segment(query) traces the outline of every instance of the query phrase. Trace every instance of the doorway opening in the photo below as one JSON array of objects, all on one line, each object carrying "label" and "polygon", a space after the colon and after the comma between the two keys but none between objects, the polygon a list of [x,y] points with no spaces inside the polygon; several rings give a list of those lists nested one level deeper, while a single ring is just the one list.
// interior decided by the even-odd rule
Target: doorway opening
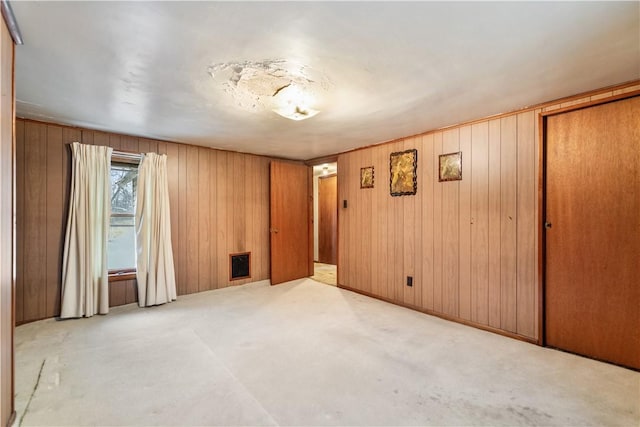
[{"label": "doorway opening", "polygon": [[314,239],[314,274],[311,279],[327,284],[337,286],[338,231],[337,168],[337,163],[326,163],[313,167],[313,198],[314,202],[313,211]]}]

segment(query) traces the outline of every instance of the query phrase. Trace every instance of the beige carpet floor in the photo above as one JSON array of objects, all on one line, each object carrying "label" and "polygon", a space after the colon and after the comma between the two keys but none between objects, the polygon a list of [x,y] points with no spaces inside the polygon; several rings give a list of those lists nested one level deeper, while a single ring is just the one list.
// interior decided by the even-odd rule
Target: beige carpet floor
[{"label": "beige carpet floor", "polygon": [[288,426],[398,426],[411,425],[466,426],[639,426],[640,373],[530,344],[444,320],[306,279],[273,286],[265,282],[182,296],[174,303],[143,310],[132,304],[115,308],[106,316],[63,321],[47,320],[21,325],[15,330],[17,425],[93,426],[210,425],[239,426],[275,425]]}]

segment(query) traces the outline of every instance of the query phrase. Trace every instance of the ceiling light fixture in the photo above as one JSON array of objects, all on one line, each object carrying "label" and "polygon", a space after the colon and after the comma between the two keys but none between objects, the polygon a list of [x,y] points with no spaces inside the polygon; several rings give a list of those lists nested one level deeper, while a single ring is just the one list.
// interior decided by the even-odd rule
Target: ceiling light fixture
[{"label": "ceiling light fixture", "polygon": [[302,86],[292,83],[286,85],[277,89],[272,96],[275,107],[273,111],[285,118],[298,121],[311,118],[320,112],[309,107],[313,100],[309,93]]},{"label": "ceiling light fixture", "polygon": [[320,111],[311,107],[317,105],[331,85],[330,81],[323,75],[295,62],[281,59],[282,60],[268,60],[257,62],[250,61],[216,64],[209,67],[208,72],[214,79],[222,84],[223,90],[234,98],[238,106],[243,109],[255,112],[270,110],[285,118],[297,121],[308,119],[317,115]]}]

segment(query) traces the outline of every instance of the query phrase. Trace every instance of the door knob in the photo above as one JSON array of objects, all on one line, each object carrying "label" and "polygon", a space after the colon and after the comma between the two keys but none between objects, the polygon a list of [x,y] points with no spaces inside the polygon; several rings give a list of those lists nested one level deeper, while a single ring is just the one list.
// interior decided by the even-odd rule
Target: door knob
[{"label": "door knob", "polygon": [[552,223],[548,222],[546,222],[545,221],[544,226],[546,229],[550,229],[552,227]]}]

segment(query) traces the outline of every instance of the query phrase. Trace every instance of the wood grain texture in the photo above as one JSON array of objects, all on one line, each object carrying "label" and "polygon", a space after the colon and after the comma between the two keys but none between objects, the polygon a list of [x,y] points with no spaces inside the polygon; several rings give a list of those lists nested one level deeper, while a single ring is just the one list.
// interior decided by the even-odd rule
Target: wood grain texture
[{"label": "wood grain texture", "polygon": [[637,283],[640,272],[640,152],[637,145],[640,140],[640,97],[636,97],[548,117],[546,140],[546,220],[553,225],[546,232],[546,272],[545,289],[546,341],[548,345],[634,368],[640,370],[640,288]]},{"label": "wood grain texture", "polygon": [[13,263],[13,245],[14,241],[13,228],[13,218],[14,214],[13,205],[14,167],[14,86],[13,76],[14,54],[14,46],[4,21],[0,27],[0,177],[0,380],[0,426],[11,425],[10,421],[14,413],[14,356]]},{"label": "wood grain texture", "polygon": [[421,218],[422,228],[422,257],[419,261],[422,266],[422,277],[421,284],[422,290],[421,307],[430,310],[434,310],[434,205],[434,189],[437,184],[437,167],[434,161],[434,139],[433,134],[423,136],[420,148],[422,149],[421,168],[419,168],[419,174],[422,178],[423,199],[422,204]]},{"label": "wood grain texture", "polygon": [[[97,145],[108,145],[117,149],[167,154],[172,238],[178,295],[229,286],[228,256],[233,248],[252,252],[252,282],[269,278],[268,220],[269,216],[268,171],[269,158],[221,151],[175,143],[18,119],[16,123],[17,250],[16,269],[16,320],[18,324],[59,315],[60,310],[61,264],[67,217],[71,171],[69,143],[76,141]],[[110,283],[110,302],[112,306],[136,302],[137,295],[135,279]],[[233,175],[236,168],[245,176],[239,180]],[[228,217],[240,218],[232,222],[232,229],[228,230]],[[232,282],[236,286],[249,280]],[[226,167],[230,159],[234,166]]]},{"label": "wood grain texture", "polygon": [[517,114],[518,149],[517,154],[517,210],[518,214],[517,231],[517,287],[516,291],[517,305],[517,322],[516,333],[526,336],[535,337],[537,329],[536,318],[537,305],[535,299],[536,286],[535,273],[537,267],[535,245],[537,237],[535,224],[536,220],[535,202],[537,197],[537,178],[535,174],[535,165],[537,161],[537,156],[535,140],[535,129],[537,122],[534,111]]},{"label": "wood grain texture", "polygon": [[[459,201],[460,181],[440,182],[442,189],[442,312],[450,316],[459,317],[459,246],[460,242],[459,235]],[[443,132],[442,154],[459,152],[459,127]]]},{"label": "wood grain texture", "polygon": [[471,261],[471,271],[472,283],[471,287],[472,297],[472,313],[471,320],[480,324],[488,325],[489,309],[489,249],[488,244],[489,222],[489,190],[488,186],[489,170],[488,154],[489,128],[488,122],[474,124],[472,129],[473,145],[471,151],[471,157],[472,209]]},{"label": "wood grain texture", "polygon": [[495,328],[501,328],[501,119],[489,120],[488,163],[488,280],[488,325]]},{"label": "wood grain texture", "polygon": [[501,272],[500,276],[501,284],[501,329],[511,332],[516,332],[517,288],[517,276],[517,200],[517,116],[510,116],[501,119],[501,175],[500,179],[501,203],[500,211],[501,234],[500,251]]},{"label": "wood grain texture", "polygon": [[433,311],[437,313],[443,313],[443,232],[442,228],[443,214],[443,188],[442,183],[438,181],[439,159],[439,155],[444,153],[442,144],[443,132],[436,132],[433,137],[433,143],[434,145],[432,162],[434,165],[434,178],[433,207],[434,216],[433,221]]},{"label": "wood grain texture", "polygon": [[[341,200],[347,199],[350,207],[339,209],[340,284],[384,299],[487,329],[536,341],[540,338],[541,301],[538,266],[540,248],[538,240],[539,222],[540,162],[538,117],[543,108],[538,108],[473,122],[348,152],[338,156],[339,192]],[[391,197],[389,193],[389,153],[410,148],[418,149],[418,193],[414,196]],[[438,155],[456,151],[463,151],[463,180],[452,182],[438,182]],[[543,107],[559,112],[562,105],[583,105],[594,98],[613,97],[612,90],[586,96],[574,97]],[[375,168],[375,187],[368,198],[359,187],[360,167],[371,165]],[[405,285],[407,275],[414,275],[413,289]]]},{"label": "wood grain texture", "polygon": [[318,221],[318,230],[319,250],[318,261],[322,263],[331,264],[337,264],[337,176],[331,177],[320,177],[318,180],[318,204],[319,208]]},{"label": "wood grain texture", "polygon": [[296,279],[310,276],[312,272],[309,264],[310,259],[309,246],[313,235],[309,225],[311,221],[309,205],[310,193],[311,168],[304,165],[276,161],[272,161],[270,167],[270,213],[271,281],[273,285]]},{"label": "wood grain texture", "polygon": [[63,252],[60,242],[64,237],[66,224],[66,209],[63,194],[66,181],[63,175],[63,156],[66,156],[63,141],[63,129],[58,126],[47,126],[46,165],[46,191],[47,195],[46,206],[46,308],[45,317],[53,317],[59,315],[59,309],[61,302],[61,284]]},{"label": "wood grain texture", "polygon": [[479,181],[475,177],[477,167],[475,158],[477,149],[480,145],[478,141],[474,139],[474,145],[471,144],[473,126],[462,126],[460,130],[460,148],[463,158],[463,167],[467,174],[471,173],[471,179],[464,179],[459,182],[459,307],[459,317],[466,320],[471,320],[476,312],[477,304],[477,287],[472,273],[473,261],[477,260],[476,255],[472,256],[473,240],[477,219],[474,212],[475,204],[476,187],[471,185]]}]

